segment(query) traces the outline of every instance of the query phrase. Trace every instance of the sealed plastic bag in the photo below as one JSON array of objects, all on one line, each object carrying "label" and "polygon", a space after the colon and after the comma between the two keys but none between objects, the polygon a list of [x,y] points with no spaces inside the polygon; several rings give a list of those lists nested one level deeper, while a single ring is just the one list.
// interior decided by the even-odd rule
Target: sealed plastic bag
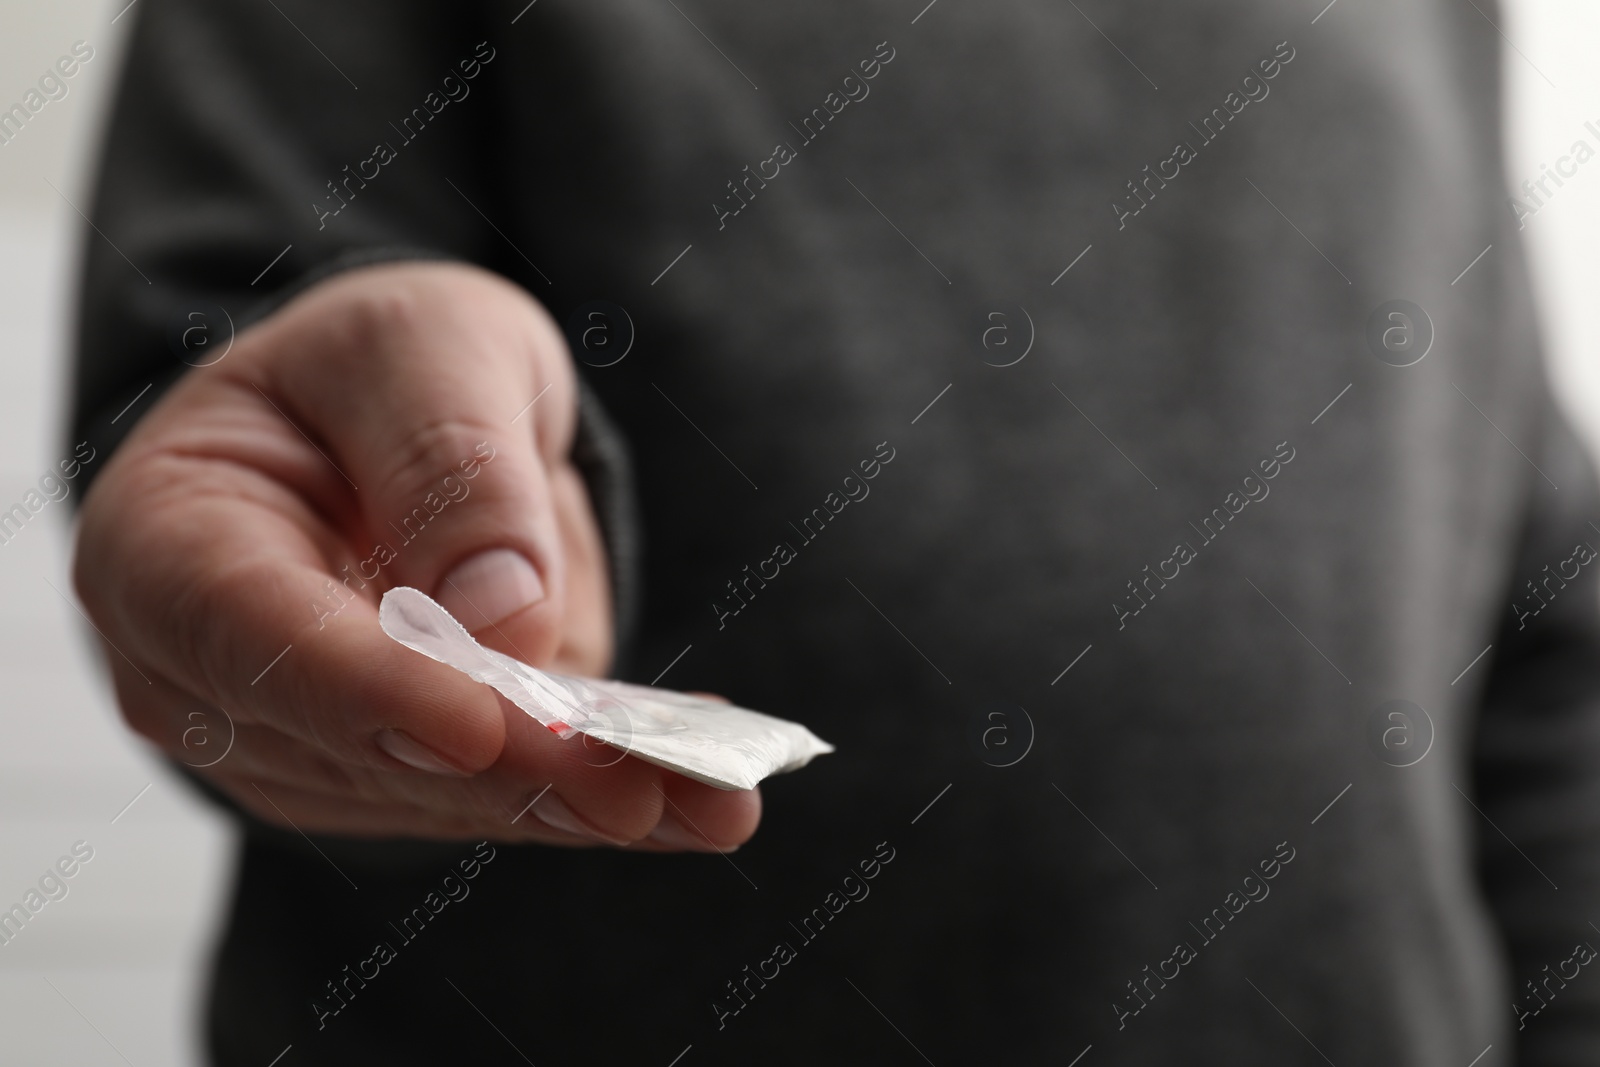
[{"label": "sealed plastic bag", "polygon": [[560,675],[542,671],[479,644],[449,612],[425,594],[411,587],[397,587],[383,595],[379,617],[382,628],[394,640],[491,686],[538,721],[564,738],[580,732],[652,763],[722,789],[750,789],[767,776],[801,768],[815,756],[835,750],[798,723],[679,692],[612,681]]}]

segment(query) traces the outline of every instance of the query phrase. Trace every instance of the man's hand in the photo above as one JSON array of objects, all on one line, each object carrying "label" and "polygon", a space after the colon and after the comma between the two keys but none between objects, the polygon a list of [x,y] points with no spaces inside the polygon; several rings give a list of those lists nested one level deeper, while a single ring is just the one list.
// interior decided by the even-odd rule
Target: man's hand
[{"label": "man's hand", "polygon": [[308,832],[533,841],[561,845],[638,842],[639,849],[728,849],[748,839],[760,817],[758,792],[726,793],[578,740],[563,741],[487,687],[392,641],[377,626],[377,603],[384,589],[409,584],[433,595],[486,644],[538,666],[568,673],[601,675],[612,657],[610,598],[604,552],[584,485],[567,457],[576,425],[576,382],[564,340],[543,310],[521,290],[488,273],[456,265],[408,264],[354,270],[320,284],[239,337],[225,360],[190,373],[145,417],[100,476],[84,503],[75,567],[76,590],[105,638],[120,704],[132,727],[184,762],[196,762],[182,740],[197,718],[225,711],[237,731],[229,755],[202,772],[256,816]]}]

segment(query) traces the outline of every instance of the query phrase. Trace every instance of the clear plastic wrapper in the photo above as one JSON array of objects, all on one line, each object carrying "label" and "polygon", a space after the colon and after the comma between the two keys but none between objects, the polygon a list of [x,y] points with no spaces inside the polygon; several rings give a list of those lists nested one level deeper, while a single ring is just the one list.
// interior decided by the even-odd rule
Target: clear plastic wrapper
[{"label": "clear plastic wrapper", "polygon": [[750,789],[770,775],[798,769],[815,757],[835,749],[798,723],[684,693],[614,681],[566,676],[543,671],[480,645],[450,613],[425,594],[411,587],[397,587],[383,595],[379,622],[390,638],[491,686],[524,711],[565,739],[578,732],[639,758],[721,789]]}]

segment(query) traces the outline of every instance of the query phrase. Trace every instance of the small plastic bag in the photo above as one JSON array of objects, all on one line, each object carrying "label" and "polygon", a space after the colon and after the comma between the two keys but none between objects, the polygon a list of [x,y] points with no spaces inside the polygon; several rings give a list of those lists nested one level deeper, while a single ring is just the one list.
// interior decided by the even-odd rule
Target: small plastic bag
[{"label": "small plastic bag", "polygon": [[480,645],[449,612],[425,594],[411,587],[396,587],[382,597],[379,618],[383,630],[396,641],[487,684],[564,739],[580,732],[649,762],[724,790],[751,789],[769,775],[795,770],[835,748],[798,723],[679,692],[613,681],[566,676],[543,671]]}]

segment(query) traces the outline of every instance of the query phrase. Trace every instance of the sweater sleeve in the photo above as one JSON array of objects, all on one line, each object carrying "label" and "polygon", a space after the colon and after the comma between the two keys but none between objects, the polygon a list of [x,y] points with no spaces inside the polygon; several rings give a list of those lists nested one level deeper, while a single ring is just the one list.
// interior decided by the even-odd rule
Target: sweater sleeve
[{"label": "sweater sleeve", "polygon": [[[313,0],[144,0],[138,8],[109,128],[102,145],[79,295],[71,417],[72,442],[89,441],[103,460],[85,471],[89,477],[169,384],[224,357],[232,336],[308,287],[340,271],[384,261],[425,258],[465,260],[501,273],[541,297],[550,287],[537,270],[538,236],[516,230],[510,177],[495,162],[495,131],[504,127],[503,60],[478,4],[343,0],[336,19]],[[588,483],[608,545],[621,648],[634,618],[634,538],[626,445],[585,387],[574,459]]]},{"label": "sweater sleeve", "polygon": [[1584,449],[1551,403],[1543,423],[1547,432],[1536,463],[1558,490],[1530,470],[1534,486],[1524,536],[1511,573],[1510,600],[1494,643],[1477,738],[1476,797],[1484,886],[1509,950],[1519,1063],[1527,1067],[1591,1064],[1600,1059],[1600,973],[1595,951],[1600,942],[1600,798],[1600,529],[1600,495]]}]

